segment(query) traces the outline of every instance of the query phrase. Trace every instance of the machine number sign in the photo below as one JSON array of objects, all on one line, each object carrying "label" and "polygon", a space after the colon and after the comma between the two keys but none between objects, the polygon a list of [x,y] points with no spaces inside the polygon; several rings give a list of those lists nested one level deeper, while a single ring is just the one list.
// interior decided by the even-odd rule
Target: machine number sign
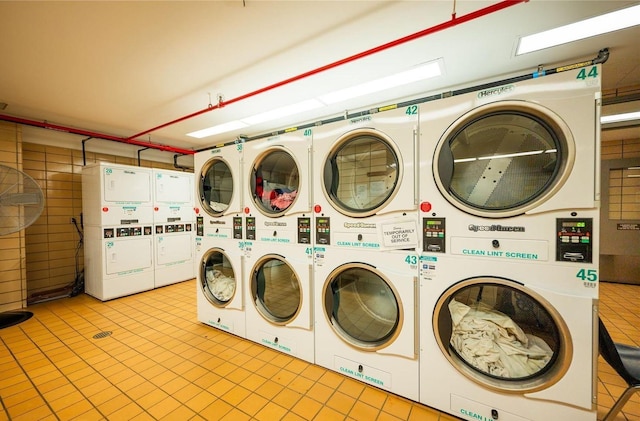
[{"label": "machine number sign", "polygon": [[576,275],[577,278],[583,281],[583,285],[588,288],[595,288],[597,284],[598,276],[596,269],[580,269]]},{"label": "machine number sign", "polygon": [[576,79],[579,79],[584,80],[588,78],[597,78],[598,76],[597,66],[593,66],[589,71],[587,74],[587,69],[584,68],[580,70],[580,71],[576,77]]}]

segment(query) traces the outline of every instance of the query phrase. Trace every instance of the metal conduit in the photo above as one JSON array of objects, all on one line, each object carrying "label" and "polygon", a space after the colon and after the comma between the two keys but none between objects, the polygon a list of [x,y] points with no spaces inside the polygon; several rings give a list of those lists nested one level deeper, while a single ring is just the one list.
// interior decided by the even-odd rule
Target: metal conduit
[{"label": "metal conduit", "polygon": [[152,132],[228,105],[257,95],[294,82],[325,71],[388,49],[425,36],[490,14],[520,3],[528,2],[528,0],[503,0],[503,1],[457,18],[455,13],[452,14],[452,19],[448,21],[395,40],[379,46],[320,67],[259,89],[226,101],[221,100],[215,105],[210,104],[207,108],[198,111],[133,135],[126,139],[133,139]]},{"label": "metal conduit", "polygon": [[220,100],[218,104],[210,105],[206,108],[152,128],[126,138],[75,128],[0,114],[0,120],[80,135],[155,149],[185,155],[192,155],[196,151],[171,146],[136,140],[138,137],[225,106],[257,95],[334,68],[405,43],[440,31],[493,13],[520,3],[528,2],[528,0],[504,0],[500,2],[459,17],[456,16],[455,9],[450,20],[379,46],[317,68],[226,101]]},{"label": "metal conduit", "polygon": [[148,142],[114,136],[82,129],[75,128],[39,121],[0,114],[0,120],[36,127],[58,131],[101,139],[156,149],[167,152],[171,152],[186,155],[190,155],[196,153],[192,150],[165,145],[156,144]]}]

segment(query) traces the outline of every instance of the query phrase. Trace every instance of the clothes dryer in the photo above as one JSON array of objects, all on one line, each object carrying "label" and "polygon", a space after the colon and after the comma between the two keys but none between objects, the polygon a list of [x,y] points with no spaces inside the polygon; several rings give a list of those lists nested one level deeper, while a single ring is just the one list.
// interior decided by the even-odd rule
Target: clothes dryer
[{"label": "clothes dryer", "polygon": [[[418,240],[415,218],[418,197],[417,188],[418,106],[413,106],[388,110],[380,109],[376,112],[321,126],[313,130],[314,144],[314,159],[317,164],[313,178],[316,225],[316,245],[327,246],[351,249],[399,249],[416,247]],[[401,231],[403,235],[395,237]]]},{"label": "clothes dryer", "polygon": [[248,300],[252,303],[246,305],[247,339],[279,351],[313,363],[315,336],[313,322],[313,265],[312,256],[308,247],[284,244],[275,247],[267,242],[247,242],[245,248],[247,273],[245,286]]},{"label": "clothes dryer", "polygon": [[195,278],[194,263],[194,236],[195,226],[194,195],[194,174],[177,171],[160,169],[154,169],[152,172],[153,182],[154,231],[155,272],[154,276],[155,288]]},{"label": "clothes dryer", "polygon": [[[537,240],[536,252],[520,259],[553,263],[556,259],[556,219],[574,217],[597,219],[599,214],[600,110],[600,65],[575,69],[514,83],[499,82],[444,99],[425,103],[420,106],[421,143],[420,152],[420,222],[422,231],[431,235],[421,244],[424,252],[450,252],[461,256],[484,250],[493,250],[492,241],[496,235],[513,242],[513,248],[503,248],[497,251],[517,253],[517,242],[521,240]],[[593,238],[581,238],[582,250],[576,255],[562,255],[559,259],[584,259],[594,247]],[[447,238],[435,226],[427,227],[427,222],[446,228]],[[469,237],[475,238],[474,243],[469,243]]]},{"label": "clothes dryer", "polygon": [[238,241],[225,239],[212,239],[197,235],[195,245],[197,265],[196,269],[197,287],[197,309],[198,321],[243,338],[246,338],[246,321],[244,297],[244,260],[243,251]]},{"label": "clothes dryer", "polygon": [[243,143],[238,143],[199,152],[194,155],[194,169],[196,184],[196,192],[198,199],[196,203],[196,213],[203,229],[203,235],[212,239],[231,239],[242,240],[242,219],[243,205],[242,185],[244,185],[243,176]]},{"label": "clothes dryer", "polygon": [[314,311],[315,315],[316,346],[315,357],[316,364],[355,379],[416,401],[419,397],[419,372],[417,307],[418,303],[417,258],[415,252],[392,250],[384,252],[369,250],[349,251],[334,247],[317,247],[315,253],[314,277],[315,283]]},{"label": "clothes dryer", "polygon": [[420,314],[420,402],[465,420],[596,420],[597,368],[597,299],[598,295],[597,266],[593,264],[556,263],[545,265],[534,263],[501,262],[485,257],[467,257],[464,261],[455,255],[423,254],[421,261]]},{"label": "clothes dryer", "polygon": [[244,159],[243,144],[237,143],[196,153],[194,157],[197,195],[196,214],[195,243],[197,290],[197,307],[198,321],[241,337],[246,337],[244,272],[243,201],[242,188],[244,184],[242,171]]},{"label": "clothes dryer", "polygon": [[83,226],[112,226],[147,223],[153,223],[152,192],[152,169],[100,162],[85,166],[82,170]]},{"label": "clothes dryer", "polygon": [[[245,197],[246,236],[247,240],[277,244],[298,244],[301,240],[298,229],[300,217],[309,220],[312,216],[312,159],[311,155],[312,141],[311,131],[307,130],[290,132],[264,139],[245,142],[245,159],[247,163],[247,182],[245,188]],[[312,243],[306,242],[307,247]]]}]

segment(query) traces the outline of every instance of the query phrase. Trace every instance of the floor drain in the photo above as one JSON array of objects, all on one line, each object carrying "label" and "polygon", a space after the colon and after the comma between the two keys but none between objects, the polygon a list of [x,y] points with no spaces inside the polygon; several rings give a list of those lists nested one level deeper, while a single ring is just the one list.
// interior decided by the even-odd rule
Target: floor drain
[{"label": "floor drain", "polygon": [[111,335],[113,333],[110,331],[104,331],[99,333],[98,333],[93,336],[94,339],[99,339],[107,337]]}]

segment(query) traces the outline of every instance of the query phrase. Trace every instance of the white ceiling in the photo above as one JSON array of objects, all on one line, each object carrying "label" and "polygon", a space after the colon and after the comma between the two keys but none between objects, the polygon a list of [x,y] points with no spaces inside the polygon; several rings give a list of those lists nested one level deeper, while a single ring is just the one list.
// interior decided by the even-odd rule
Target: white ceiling
[{"label": "white ceiling", "polygon": [[[231,1],[144,1],[140,2],[120,1],[0,1],[0,101],[9,104],[2,114],[126,138],[199,111],[217,103],[218,94],[227,101],[384,44],[452,20],[455,5],[456,20],[501,1],[310,1],[235,0]],[[610,57],[603,67],[603,91],[640,86],[640,26],[516,57],[514,53],[519,37],[639,3],[635,1],[530,0],[389,49],[143,135],[135,139],[188,149],[204,148],[235,139],[240,134],[252,136],[352,110],[390,103],[399,98],[419,97],[514,74],[533,73],[539,64],[548,68],[595,58],[600,48],[609,47]],[[203,139],[189,138],[186,133],[272,109],[393,73],[441,57],[444,62],[444,76],[334,106]]]}]

